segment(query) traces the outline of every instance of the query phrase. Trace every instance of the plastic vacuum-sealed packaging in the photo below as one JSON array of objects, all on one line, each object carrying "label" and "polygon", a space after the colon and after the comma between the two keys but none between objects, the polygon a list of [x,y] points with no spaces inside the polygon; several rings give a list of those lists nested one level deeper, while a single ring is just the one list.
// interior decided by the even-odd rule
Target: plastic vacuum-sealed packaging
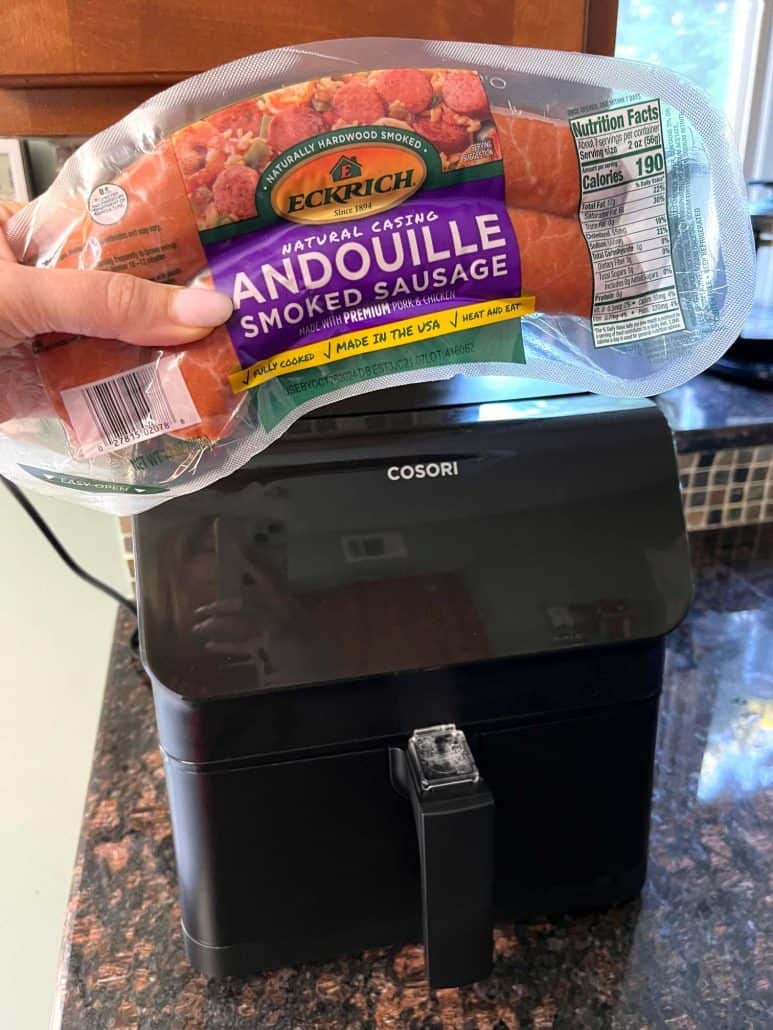
[{"label": "plastic vacuum-sealed packaging", "polygon": [[96,338],[43,337],[0,354],[0,473],[107,511],[132,513],[207,484],[238,468],[315,408],[364,391],[462,374],[521,375],[615,396],[649,396],[679,385],[711,365],[734,342],[749,309],[753,284],[753,246],[738,158],[723,118],[691,83],[658,68],[610,58],[488,45],[361,38],[290,47],[251,56],[187,80],[157,95],[75,152],[49,190],[10,221],[6,234],[18,261],[30,264],[123,272],[162,282],[213,287],[231,296],[235,309],[227,324],[191,346],[152,349]]}]

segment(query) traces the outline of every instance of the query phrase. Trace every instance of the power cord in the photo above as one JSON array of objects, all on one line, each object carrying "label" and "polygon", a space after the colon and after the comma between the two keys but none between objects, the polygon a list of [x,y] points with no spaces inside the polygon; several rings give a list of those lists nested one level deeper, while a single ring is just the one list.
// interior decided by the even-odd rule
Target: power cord
[{"label": "power cord", "polygon": [[[31,519],[68,568],[87,583],[105,594],[132,613],[136,618],[137,614],[137,607],[134,601],[126,597],[109,585],[90,574],[75,561],[53,532],[44,519],[16,484],[1,476],[2,483]],[[131,640],[132,651],[136,654],[138,650],[138,634],[136,629]]]}]

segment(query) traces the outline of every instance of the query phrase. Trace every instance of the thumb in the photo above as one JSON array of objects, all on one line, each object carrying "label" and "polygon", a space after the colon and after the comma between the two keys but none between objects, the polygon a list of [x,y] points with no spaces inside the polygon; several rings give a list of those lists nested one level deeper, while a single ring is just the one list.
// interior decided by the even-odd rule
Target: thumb
[{"label": "thumb", "polygon": [[56,332],[104,338],[113,338],[136,344],[160,347],[173,346],[192,342],[203,337],[229,318],[233,309],[230,297],[210,289],[176,287],[147,281],[130,275],[110,272],[35,268],[0,261],[0,346],[10,346],[43,333]]}]

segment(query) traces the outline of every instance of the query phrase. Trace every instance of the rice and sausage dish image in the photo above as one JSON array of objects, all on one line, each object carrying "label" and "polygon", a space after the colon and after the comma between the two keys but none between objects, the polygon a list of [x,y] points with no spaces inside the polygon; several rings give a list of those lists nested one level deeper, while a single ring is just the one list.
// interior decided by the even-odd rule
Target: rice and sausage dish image
[{"label": "rice and sausage dish image", "polygon": [[259,176],[279,154],[328,131],[356,125],[391,125],[420,133],[440,152],[444,170],[475,162],[474,153],[464,158],[474,142],[490,139],[496,147],[496,132],[489,118],[488,101],[479,75],[472,71],[427,70],[406,68],[323,78],[287,88],[227,108],[184,128],[174,136],[175,151],[200,231],[256,215],[254,198]]}]

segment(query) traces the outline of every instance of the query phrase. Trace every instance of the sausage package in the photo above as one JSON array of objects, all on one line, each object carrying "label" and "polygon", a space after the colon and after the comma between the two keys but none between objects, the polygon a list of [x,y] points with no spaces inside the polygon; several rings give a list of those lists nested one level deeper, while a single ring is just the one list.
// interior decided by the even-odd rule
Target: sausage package
[{"label": "sausage package", "polygon": [[188,80],[161,93],[78,149],[47,192],[10,220],[6,235],[19,262],[65,268],[114,270],[162,282],[213,287],[233,297],[234,312],[228,323],[194,345],[154,350],[98,338],[45,337],[0,354],[0,473],[104,510],[129,514],[201,487],[238,468],[315,408],[364,391],[462,374],[521,375],[615,396],[650,396],[681,384],[711,365],[735,340],[747,314],[753,289],[753,246],[741,170],[724,120],[693,85],[662,69],[610,58],[484,45],[393,39],[357,39],[304,45],[251,56]]}]

